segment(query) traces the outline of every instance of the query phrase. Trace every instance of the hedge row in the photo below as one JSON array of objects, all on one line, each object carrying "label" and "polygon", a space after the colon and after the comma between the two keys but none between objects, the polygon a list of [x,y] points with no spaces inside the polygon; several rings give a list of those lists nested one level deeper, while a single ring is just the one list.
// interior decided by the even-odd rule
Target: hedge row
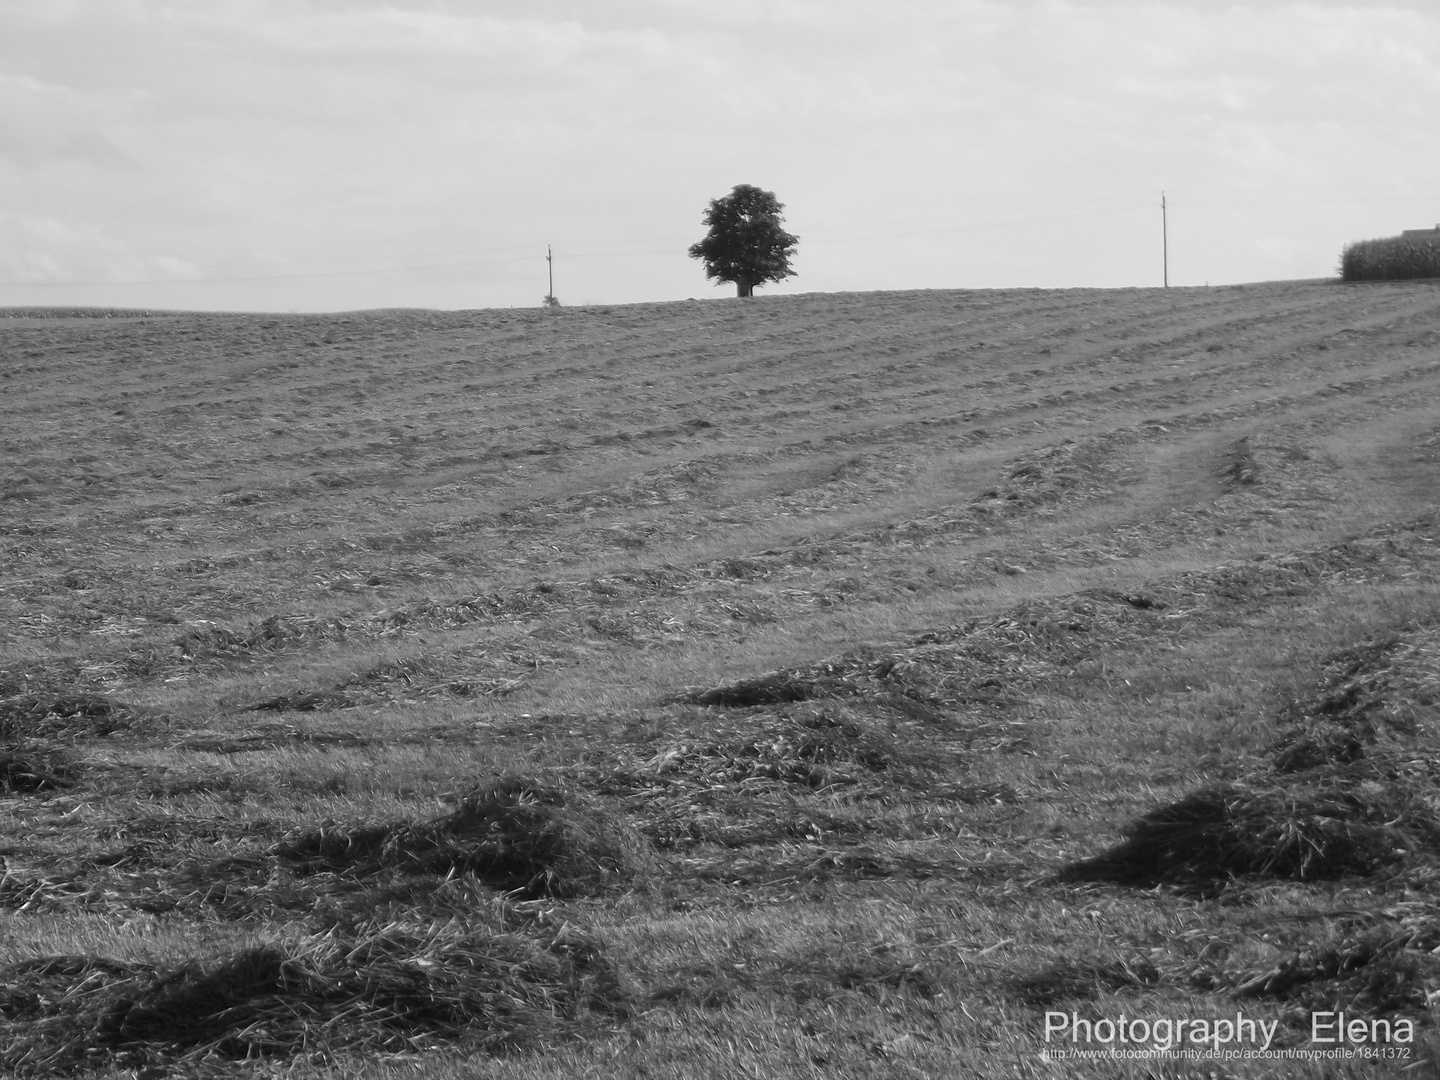
[{"label": "hedge row", "polygon": [[1347,245],[1343,250],[1340,270],[1343,281],[1369,281],[1440,277],[1440,231],[1433,237],[1399,237],[1362,241]]}]

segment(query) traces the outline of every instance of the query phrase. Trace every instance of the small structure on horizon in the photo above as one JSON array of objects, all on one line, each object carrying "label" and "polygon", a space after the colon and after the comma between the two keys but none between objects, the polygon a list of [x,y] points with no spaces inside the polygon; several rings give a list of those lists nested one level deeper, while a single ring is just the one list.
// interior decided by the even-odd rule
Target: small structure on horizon
[{"label": "small structure on horizon", "polygon": [[1440,234],[1440,224],[1438,224],[1432,229],[1417,229],[1405,230],[1401,233],[1402,238],[1411,238],[1415,239],[1424,238],[1432,238]]}]

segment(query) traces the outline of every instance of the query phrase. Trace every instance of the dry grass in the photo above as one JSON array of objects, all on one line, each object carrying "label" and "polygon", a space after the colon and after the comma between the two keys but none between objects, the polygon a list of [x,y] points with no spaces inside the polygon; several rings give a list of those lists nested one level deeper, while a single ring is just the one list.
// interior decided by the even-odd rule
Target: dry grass
[{"label": "dry grass", "polygon": [[1017,979],[1014,984],[1014,993],[1019,1000],[1034,1008],[1051,1009],[1060,1003],[1092,999],[1101,993],[1133,988],[1142,990],[1159,982],[1160,974],[1151,962],[1142,955],[1128,959],[1106,960],[1096,959],[1068,960]]},{"label": "dry grass", "polygon": [[[0,513],[0,1037],[11,1071],[114,1077],[1041,1076],[1044,1011],[1275,1021],[1278,1046],[1305,1048],[1314,1007],[1419,1024],[1408,1066],[1436,1061],[1436,748],[1440,306],[1430,285],[1294,283],[1218,290],[919,293],[527,312],[2,318]],[[1225,1061],[1228,1078],[1364,1076],[1361,1063]],[[1074,1076],[1189,1076],[1218,1063],[1067,1062]]]}]

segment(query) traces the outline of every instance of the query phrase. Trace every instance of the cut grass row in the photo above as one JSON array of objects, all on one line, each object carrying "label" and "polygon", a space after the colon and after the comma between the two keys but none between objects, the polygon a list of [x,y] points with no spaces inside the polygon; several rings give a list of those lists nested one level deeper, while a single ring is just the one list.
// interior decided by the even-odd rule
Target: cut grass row
[{"label": "cut grass row", "polygon": [[[1043,1012],[1213,1017],[1242,1008],[1303,1047],[1307,1007],[1317,1001],[1420,1022],[1428,1053],[1430,895],[1424,654],[1434,616],[1433,297],[1413,287],[1280,286],[1212,293],[785,298],[691,326],[707,307],[527,316],[187,321],[104,327],[114,358],[57,324],[30,333],[17,404],[56,422],[8,444],[41,482],[0,505],[4,558],[5,794],[0,798],[1,1010],[38,1073],[68,1062],[102,1074],[355,1076],[1039,1075]],[[1211,866],[1152,857],[1149,873],[1113,881],[1078,872],[1189,810],[1190,844]],[[99,491],[65,486],[98,463],[67,463],[72,428],[120,463]],[[45,388],[40,374],[85,362],[90,397]],[[1077,1075],[1185,1075],[1183,1066],[1067,1065]],[[1233,1076],[1346,1074],[1290,1063],[1231,1068]],[[438,464],[492,446],[545,453]],[[1355,683],[1367,711],[1324,705]],[[334,438],[352,456],[321,462],[312,452]],[[678,431],[708,401],[711,428]],[[174,490],[158,493],[146,477],[169,468]],[[362,986],[341,953],[375,968]],[[92,413],[110,394],[131,416]]]},{"label": "cut grass row", "polygon": [[[1018,785],[936,783],[969,756],[1002,757],[1046,740],[1034,722],[1009,727],[1007,692],[1044,693],[1101,645],[1116,654],[1194,635],[1196,623],[1229,624],[1257,599],[1316,597],[1362,570],[1372,581],[1399,580],[1434,563],[1433,521],[1324,549],[1152,583],[1141,593],[1066,598],[816,666],[684,693],[685,703],[708,711],[693,740],[677,739],[674,719],[649,738],[632,733],[628,752],[550,766],[546,782],[502,781],[461,798],[452,813],[429,821],[352,821],[290,830],[269,848],[203,863],[143,843],[99,854],[66,881],[10,872],[4,899],[15,909],[182,911],[243,920],[306,912],[318,935],[379,910],[389,919],[460,910],[476,896],[457,882],[467,878],[534,897],[605,896],[618,887],[669,896],[673,905],[714,887],[832,895],[864,882],[947,881],[966,890],[1016,888],[1045,864],[982,858],[972,838],[981,818],[1012,820]],[[1174,879],[1228,892],[1250,880],[1346,878],[1423,883],[1434,864],[1436,831],[1422,814],[1431,781],[1423,767],[1439,676],[1425,627],[1333,657],[1315,694],[1274,721],[1285,736],[1265,782],[1194,795],[1138,819],[1125,846],[1061,872],[1061,879]],[[25,1024],[17,1070],[106,1053],[120,1064],[188,1056],[341,1051],[394,1030],[421,1041],[444,1029],[443,990],[461,977],[446,969],[415,991],[437,999],[401,1021],[327,971],[312,937],[287,952],[278,943],[161,971],[79,955],[11,967],[12,1018]],[[1434,917],[1423,903],[1360,907],[1351,897],[1349,937],[1303,944],[1264,968],[1212,963],[1188,970],[1189,987],[1304,1004],[1336,997],[1355,1011],[1416,1014],[1423,1006]],[[1152,953],[1142,960],[1104,953],[996,981],[999,997],[1034,1006],[1161,989],[1175,979],[1176,958]],[[779,991],[804,1006],[797,969],[753,959],[738,968],[692,963],[667,972],[604,961],[650,989],[646,1007],[714,1009]],[[889,960],[809,970],[816,996],[852,986],[921,1003],[960,989],[932,952],[913,949]],[[10,703],[12,735],[68,726],[88,740],[102,702],[58,702],[41,716],[35,702]],[[367,940],[405,935],[392,922],[360,925],[343,943],[353,957]],[[472,1008],[463,1024],[508,1039],[520,1037]],[[226,847],[255,828],[244,807],[218,839]],[[161,1025],[180,992],[210,1006]],[[264,1022],[274,999],[286,1000],[291,1027]],[[464,959],[475,979],[498,979],[487,961]],[[419,966],[437,951],[418,949],[394,962]],[[547,1025],[572,1014],[548,1005]],[[1417,812],[1391,814],[1398,797]],[[1294,795],[1320,788],[1328,802]],[[996,716],[978,723],[977,704]],[[957,760],[936,756],[948,742]]]}]

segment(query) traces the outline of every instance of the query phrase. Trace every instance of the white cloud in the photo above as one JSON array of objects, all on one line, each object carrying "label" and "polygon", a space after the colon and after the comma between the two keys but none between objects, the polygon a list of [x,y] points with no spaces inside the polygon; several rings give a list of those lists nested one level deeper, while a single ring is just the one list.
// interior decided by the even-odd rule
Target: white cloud
[{"label": "white cloud", "polygon": [[[0,1],[0,200],[70,232],[6,225],[31,273],[142,265],[147,277],[241,267],[273,283],[176,286],[197,305],[247,306],[283,291],[287,307],[535,302],[532,267],[488,261],[534,249],[552,241],[573,260],[561,273],[597,301],[701,295],[700,269],[676,254],[697,237],[703,201],[742,181],[776,189],[802,242],[802,289],[1007,284],[1131,284],[1150,280],[1159,190],[1171,192],[1176,259],[1196,281],[1281,276],[1310,260],[1315,276],[1330,271],[1339,242],[1436,217],[1431,121],[1440,99],[1440,11],[1427,4],[1075,2],[784,0],[521,0],[367,3],[332,0],[97,0],[40,4]],[[432,253],[461,251],[477,266],[446,272],[405,272]],[[1283,217],[1293,242],[1255,244]],[[0,304],[35,299],[0,286]],[[291,277],[297,263],[334,276]],[[385,276],[353,273],[375,265],[398,268]]]}]

